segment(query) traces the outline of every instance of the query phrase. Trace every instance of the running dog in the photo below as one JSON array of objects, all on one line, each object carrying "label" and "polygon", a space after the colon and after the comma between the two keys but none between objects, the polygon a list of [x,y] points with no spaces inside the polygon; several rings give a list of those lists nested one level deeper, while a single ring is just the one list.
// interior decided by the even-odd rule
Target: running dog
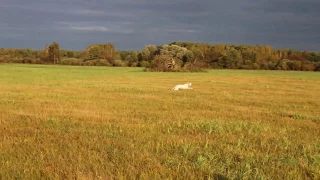
[{"label": "running dog", "polygon": [[194,89],[190,87],[193,85],[191,84],[193,83],[188,82],[188,83],[181,85],[182,84],[176,85],[176,86],[171,89],[173,90],[181,90],[190,89]]}]

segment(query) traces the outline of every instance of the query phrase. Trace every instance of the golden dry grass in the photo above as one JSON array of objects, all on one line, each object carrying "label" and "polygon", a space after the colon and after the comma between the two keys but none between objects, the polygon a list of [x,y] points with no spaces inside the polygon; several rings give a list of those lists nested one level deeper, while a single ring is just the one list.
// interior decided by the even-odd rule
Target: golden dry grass
[{"label": "golden dry grass", "polygon": [[[84,67],[28,65],[0,65],[0,179],[224,179],[320,179],[320,73],[311,72],[247,71],[221,70],[212,70],[207,73],[160,73],[144,72],[137,68]],[[192,81],[194,90],[178,91],[169,91],[174,85]]]}]

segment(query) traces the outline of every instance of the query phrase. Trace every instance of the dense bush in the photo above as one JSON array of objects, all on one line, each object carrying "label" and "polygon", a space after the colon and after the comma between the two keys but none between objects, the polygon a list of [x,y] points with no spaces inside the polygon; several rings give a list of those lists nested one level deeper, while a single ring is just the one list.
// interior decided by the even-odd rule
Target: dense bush
[{"label": "dense bush", "polygon": [[60,63],[63,65],[83,65],[83,60],[82,59],[72,58],[65,58],[61,59]]},{"label": "dense bush", "polygon": [[123,67],[127,66],[126,62],[121,60],[114,60],[114,62],[113,66],[122,67]]},{"label": "dense bush", "polygon": [[109,64],[111,63],[107,60],[103,59],[99,59],[97,60],[93,60],[96,67],[97,66],[112,66],[112,64]]},{"label": "dense bush", "polygon": [[147,67],[151,64],[147,61],[141,61],[140,63],[140,67]]},{"label": "dense bush", "polygon": [[316,66],[312,63],[306,63],[308,64],[303,64],[301,68],[302,71],[315,71],[316,70]]},{"label": "dense bush", "polygon": [[5,58],[3,61],[6,63],[23,63],[23,59],[21,58]]},{"label": "dense bush", "polygon": [[[172,56],[166,55],[156,55],[154,59],[151,63],[146,65],[145,71],[165,72],[201,72],[206,71],[201,67],[201,63],[192,62],[188,62],[180,64],[176,64],[174,58],[173,60]],[[184,61],[179,61],[182,62]]]},{"label": "dense bush", "polygon": [[168,72],[178,71],[178,68],[176,67],[168,67],[168,64],[171,63],[172,63],[172,57],[168,55],[156,55],[151,63],[147,66],[145,67],[146,71]]},{"label": "dense bush", "polygon": [[83,65],[86,66],[113,66],[106,60],[102,59],[99,59],[95,60],[88,60],[83,62]]}]

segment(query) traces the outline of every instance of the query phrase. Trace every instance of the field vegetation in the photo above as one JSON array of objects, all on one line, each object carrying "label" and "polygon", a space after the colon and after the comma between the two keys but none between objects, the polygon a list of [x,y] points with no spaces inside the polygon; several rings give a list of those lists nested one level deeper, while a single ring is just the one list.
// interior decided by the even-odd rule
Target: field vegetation
[{"label": "field vegetation", "polygon": [[[0,64],[0,179],[320,179],[320,74],[315,72],[281,71],[226,70],[210,70],[206,72],[186,73],[143,72],[143,68],[131,67],[102,67],[47,65]],[[194,90],[171,91],[172,86],[192,81]]]}]

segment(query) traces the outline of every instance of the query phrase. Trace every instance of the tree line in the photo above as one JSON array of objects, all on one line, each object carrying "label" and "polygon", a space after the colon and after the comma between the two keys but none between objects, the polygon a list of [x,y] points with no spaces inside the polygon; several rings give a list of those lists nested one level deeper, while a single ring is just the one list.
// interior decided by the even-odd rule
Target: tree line
[{"label": "tree line", "polygon": [[0,63],[19,63],[42,64],[82,65],[83,66],[116,66],[145,67],[145,71],[201,71],[204,69],[243,69],[284,70],[307,71],[320,71],[320,52],[316,52],[300,51],[288,49],[275,49],[268,45],[243,45],[221,44],[215,44],[187,42],[173,42],[169,44],[159,45],[146,45],[142,50],[116,50],[115,46],[111,43],[89,45],[85,50],[77,51],[60,49],[58,42],[53,42],[52,44],[46,45],[44,49],[40,50],[5,48],[0,48]]}]

